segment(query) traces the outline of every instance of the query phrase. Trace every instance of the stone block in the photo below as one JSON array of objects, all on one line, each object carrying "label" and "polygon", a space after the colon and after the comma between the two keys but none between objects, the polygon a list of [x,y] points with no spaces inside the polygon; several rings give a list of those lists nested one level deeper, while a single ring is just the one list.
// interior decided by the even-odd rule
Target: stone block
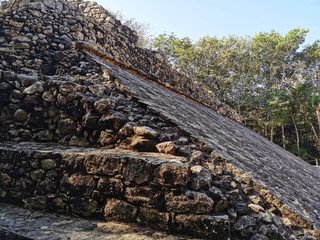
[{"label": "stone block", "polygon": [[169,225],[170,215],[171,214],[164,212],[160,212],[155,209],[145,207],[141,207],[138,216],[138,221],[142,224],[148,226],[152,226],[153,228],[157,228],[161,230],[165,230],[165,231],[169,230],[168,223]]},{"label": "stone block", "polygon": [[185,186],[188,184],[190,175],[190,167],[183,164],[177,163],[169,163],[167,164],[162,164],[154,171],[155,178],[153,182],[157,184],[166,186],[171,187],[181,186]]},{"label": "stone block", "polygon": [[156,145],[156,149],[159,151],[157,152],[169,154],[174,154],[177,148],[177,146],[171,141],[166,141],[168,142],[163,142]]},{"label": "stone block", "polygon": [[48,170],[55,169],[57,166],[57,164],[55,160],[53,159],[45,159],[41,160],[41,168],[44,170]]},{"label": "stone block", "polygon": [[121,171],[124,160],[118,157],[105,156],[101,155],[88,155],[85,157],[84,166],[85,168],[87,173],[91,174],[102,175],[114,176],[115,175],[121,174]]},{"label": "stone block", "polygon": [[157,191],[154,189],[148,186],[142,186],[140,187],[127,187],[124,195],[128,202],[135,204],[142,205],[151,206],[160,205],[163,201],[163,197],[161,193],[162,192]]},{"label": "stone block", "polygon": [[100,194],[108,196],[122,196],[123,194],[124,186],[121,180],[120,179],[110,178],[99,178],[98,184],[97,185],[97,189],[100,193]]},{"label": "stone block", "polygon": [[106,220],[122,221],[127,222],[135,222],[138,210],[137,207],[134,206],[124,201],[112,198],[108,199],[104,209],[104,216]]},{"label": "stone block", "polygon": [[171,192],[166,194],[165,197],[165,204],[167,211],[171,212],[180,213],[188,213],[207,214],[212,212],[214,204],[214,201],[205,194],[203,193],[192,191],[188,191],[184,193],[178,192]]},{"label": "stone block", "polygon": [[79,215],[87,217],[91,216],[96,210],[98,205],[96,201],[92,199],[81,198],[73,197],[75,198],[71,198],[70,205],[72,212]]},{"label": "stone block", "polygon": [[178,232],[186,235],[190,235],[196,237],[201,237],[206,239],[210,239],[229,240],[230,238],[230,224],[228,216],[224,215],[218,216],[204,215],[182,214],[175,216],[173,223],[173,228]]},{"label": "stone block", "polygon": [[61,190],[64,192],[68,192],[71,196],[75,196],[82,197],[82,196],[86,197],[90,197],[91,193],[92,193],[96,186],[96,183],[93,176],[83,175],[77,173],[70,176],[64,175],[61,181]]},{"label": "stone block", "polygon": [[156,139],[158,137],[159,133],[153,129],[149,127],[145,126],[135,126],[133,129],[135,134],[139,136],[142,136],[149,139]]},{"label": "stone block", "polygon": [[138,159],[129,159],[123,167],[123,175],[125,182],[126,185],[135,184],[142,184],[147,182],[151,180],[152,178],[152,173],[155,167],[151,162]]}]

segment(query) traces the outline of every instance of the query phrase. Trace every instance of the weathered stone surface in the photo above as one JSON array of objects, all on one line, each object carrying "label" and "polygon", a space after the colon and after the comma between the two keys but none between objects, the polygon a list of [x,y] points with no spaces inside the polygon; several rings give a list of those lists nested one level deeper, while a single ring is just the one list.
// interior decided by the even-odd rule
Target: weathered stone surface
[{"label": "weathered stone surface", "polygon": [[112,130],[109,130],[105,131],[101,131],[100,136],[98,142],[103,146],[109,145],[115,143],[116,139],[117,140],[115,135],[114,135]]},{"label": "weathered stone surface", "polygon": [[249,204],[248,207],[252,210],[256,212],[264,211],[264,208],[256,204]]},{"label": "weathered stone surface", "polygon": [[66,134],[70,134],[74,133],[76,129],[76,125],[73,119],[69,118],[65,119],[62,119],[58,121],[58,128],[59,132]]},{"label": "weathered stone surface", "polygon": [[161,192],[154,189],[148,186],[144,186],[140,187],[127,187],[124,195],[128,202],[135,204],[139,204],[154,205],[158,204],[161,205],[161,200],[163,203]]},{"label": "weathered stone surface", "polygon": [[18,122],[22,122],[26,121],[28,116],[27,117],[27,113],[26,111],[22,109],[18,109],[18,111],[17,109],[14,115],[15,120]]},{"label": "weathered stone surface", "polygon": [[31,95],[37,93],[43,93],[44,89],[43,86],[41,82],[37,82],[32,85],[26,88],[23,92],[26,94]]},{"label": "weathered stone surface", "polygon": [[198,190],[202,188],[204,188],[209,189],[207,188],[211,185],[212,179],[212,174],[206,169],[200,165],[196,165],[191,167],[191,173],[195,176],[193,176],[191,185],[194,190]]},{"label": "weathered stone surface", "polygon": [[89,217],[90,216],[94,213],[97,207],[97,203],[95,200],[91,199],[80,198],[74,197],[76,198],[71,198],[71,204],[70,204],[72,212],[81,216]]},{"label": "weathered stone surface", "polygon": [[170,215],[169,213],[161,212],[158,211],[154,209],[143,207],[139,209],[138,219],[140,220],[143,225],[149,226],[151,225],[155,227],[153,228],[157,228],[161,230],[169,230],[169,225]]},{"label": "weathered stone surface", "polygon": [[166,208],[169,212],[182,213],[188,213],[207,214],[211,213],[213,208],[214,202],[214,201],[205,194],[203,193],[191,191],[184,192],[186,193],[176,192],[177,193],[172,192],[165,195],[165,202]]},{"label": "weathered stone surface", "polygon": [[48,102],[54,103],[56,101],[56,97],[53,93],[49,91],[45,91],[42,96],[42,99]]},{"label": "weathered stone surface", "polygon": [[96,186],[96,183],[93,177],[93,176],[82,175],[77,173],[70,176],[65,175],[62,179],[61,182],[61,186],[63,191],[68,193],[72,195],[79,196],[90,197],[92,193]]},{"label": "weathered stone surface", "polygon": [[[237,222],[244,213],[256,220],[257,227],[248,236],[259,232],[271,239],[280,237],[287,240],[292,232],[296,236],[307,236],[302,230],[311,232],[316,225],[312,222],[318,219],[318,207],[309,200],[319,198],[318,193],[307,195],[308,191],[317,189],[315,174],[307,168],[303,169],[303,174],[312,172],[308,179],[314,184],[306,183],[305,194],[297,195],[299,200],[284,192],[283,185],[293,182],[293,173],[287,174],[288,169],[277,166],[270,170],[270,162],[287,157],[283,152],[274,151],[274,147],[247,131],[217,117],[210,110],[166,91],[173,87],[207,104],[212,104],[214,109],[228,116],[229,110],[219,100],[202,90],[201,84],[194,84],[186,77],[170,68],[165,57],[160,53],[135,47],[136,40],[132,31],[109,16],[106,11],[94,3],[70,0],[74,5],[63,0],[43,0],[31,3],[27,1],[10,1],[0,18],[0,44],[9,55],[0,54],[0,139],[19,141],[26,139],[36,141],[52,141],[80,145],[91,144],[108,148],[127,148],[139,151],[156,151],[156,144],[170,141],[177,145],[176,154],[186,156],[185,160],[168,155],[112,151],[57,145],[51,142],[47,145],[38,144],[46,149],[40,151],[31,143],[26,144],[29,149],[21,151],[4,151],[0,158],[0,173],[4,174],[0,194],[3,198],[25,203],[33,208],[38,206],[59,212],[101,217],[107,197],[121,201],[120,205],[138,210],[134,220],[138,222],[159,222],[159,227],[174,230],[175,213],[166,213],[165,195],[171,192],[185,192],[195,190],[211,199],[210,216],[215,212],[228,212],[231,223]],[[164,92],[144,81],[116,68],[106,74],[85,52],[93,53],[122,68],[167,87]],[[203,211],[206,201],[191,196],[196,204],[195,211]],[[17,109],[23,109],[29,114],[20,121],[13,116]],[[109,205],[114,211],[110,216],[126,215],[110,201]],[[211,227],[203,227],[204,237],[210,236]],[[241,238],[242,231],[232,231],[232,237]],[[204,214],[200,214],[189,221],[198,226],[197,219]],[[262,200],[247,198],[248,193],[256,195]],[[49,160],[55,160],[56,165],[42,162]],[[252,209],[259,209],[259,214],[249,209],[252,200]],[[285,172],[283,180],[278,178],[281,171]],[[264,208],[268,209],[273,215],[267,216]],[[302,165],[288,163],[289,168]],[[220,189],[221,194],[211,188],[214,186]],[[114,136],[109,142],[107,133]],[[286,223],[292,229],[287,229],[282,222]],[[87,160],[93,155],[96,161]],[[280,220],[279,216],[292,219]],[[104,159],[115,159],[111,163]],[[301,201],[301,196],[309,196]]]},{"label": "weathered stone surface", "polygon": [[47,170],[53,169],[56,168],[57,165],[55,160],[53,159],[43,159],[45,160],[41,160],[41,165],[42,169]]},{"label": "weathered stone surface", "polygon": [[123,141],[122,142],[120,146],[122,148],[134,150],[141,152],[151,152],[155,150],[156,141],[148,139],[142,136],[134,136],[128,138]]},{"label": "weathered stone surface", "polygon": [[72,136],[69,142],[69,144],[75,146],[84,147],[89,146],[89,143],[85,137],[82,137]]},{"label": "weathered stone surface", "polygon": [[241,237],[245,238],[249,238],[254,232],[254,229],[257,228],[256,221],[256,219],[252,217],[248,216],[242,216],[241,218],[237,220],[233,226],[233,228],[232,230],[239,233]]},{"label": "weathered stone surface", "polygon": [[158,137],[159,133],[151,128],[147,126],[134,126],[133,129],[135,134],[139,135],[137,136],[142,136],[149,139],[154,139]]},{"label": "weathered stone surface", "polygon": [[169,142],[163,142],[156,145],[156,149],[161,153],[172,154],[174,154],[177,148],[175,144],[171,141],[167,141]]},{"label": "weathered stone surface", "polygon": [[88,87],[91,92],[96,95],[103,95],[107,89],[105,85],[101,84],[94,84],[96,85],[92,85]]},{"label": "weathered stone surface", "polygon": [[120,200],[112,198],[113,199],[108,199],[107,203],[104,209],[104,217],[108,220],[112,220],[130,222],[135,222],[135,219],[137,215],[138,209],[134,206],[125,202],[125,201]]},{"label": "weathered stone surface", "polygon": [[39,209],[43,210],[47,209],[47,200],[45,196],[36,196],[25,200],[24,205],[24,207],[31,209]]},{"label": "weathered stone surface", "polygon": [[114,113],[105,114],[100,118],[99,123],[103,128],[110,129],[119,130],[125,122],[126,121],[126,117],[122,114],[118,112],[112,112]]},{"label": "weathered stone surface", "polygon": [[155,170],[155,176],[154,183],[161,185],[168,186],[186,186],[188,183],[190,175],[190,170],[188,166],[178,163],[169,163],[171,164],[161,165]]},{"label": "weathered stone surface", "polygon": [[112,178],[100,178],[97,185],[97,190],[102,194],[108,196],[122,196],[123,194],[124,186],[121,180]]},{"label": "weathered stone surface", "polygon": [[230,225],[228,217],[224,215],[220,216],[200,215],[191,215],[193,214],[186,215],[180,214],[182,215],[177,215],[174,219],[174,224],[176,231],[193,236],[200,236],[204,238],[211,239],[218,239],[225,240],[230,239]]},{"label": "weathered stone surface", "polygon": [[88,174],[108,175],[113,176],[121,173],[122,166],[124,162],[124,161],[118,158],[113,157],[109,157],[96,155],[89,155],[85,157],[85,160],[84,165],[86,170]]},{"label": "weathered stone surface", "polygon": [[37,170],[31,172],[30,176],[33,181],[37,181],[39,179],[43,179],[41,178],[45,175],[45,171],[41,169],[37,169]]},{"label": "weathered stone surface", "polygon": [[100,100],[99,100],[94,103],[94,107],[97,112],[102,113],[103,113],[108,109],[113,106],[113,103],[108,99],[102,99]]}]

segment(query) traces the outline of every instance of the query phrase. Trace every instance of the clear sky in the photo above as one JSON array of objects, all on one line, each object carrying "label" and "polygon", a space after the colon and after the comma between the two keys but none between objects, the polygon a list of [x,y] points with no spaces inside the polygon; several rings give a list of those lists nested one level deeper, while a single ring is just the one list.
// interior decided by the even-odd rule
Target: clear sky
[{"label": "clear sky", "polygon": [[205,36],[215,36],[220,37],[232,35],[243,36],[253,36],[260,32],[267,32],[274,30],[283,35],[295,28],[300,27],[309,30],[306,40],[306,44],[310,44],[320,39],[320,0],[97,0],[99,4],[115,12],[120,11],[127,18],[134,18],[139,22],[149,23],[151,29],[151,33],[155,35],[166,32],[169,33],[173,32],[179,37],[183,37],[187,36],[196,41]]}]

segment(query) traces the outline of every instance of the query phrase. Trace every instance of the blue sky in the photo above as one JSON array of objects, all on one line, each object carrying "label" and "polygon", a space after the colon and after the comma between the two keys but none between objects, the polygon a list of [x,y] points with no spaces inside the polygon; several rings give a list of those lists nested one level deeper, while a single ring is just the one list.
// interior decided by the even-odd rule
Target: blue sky
[{"label": "blue sky", "polygon": [[115,12],[120,11],[127,18],[134,18],[139,22],[143,22],[148,23],[151,27],[151,33],[155,35],[165,32],[169,33],[173,32],[179,37],[183,37],[187,36],[196,41],[205,36],[215,36],[220,37],[232,35],[243,36],[253,36],[260,32],[267,32],[274,30],[284,35],[289,31],[295,28],[300,27],[309,30],[306,40],[306,44],[310,44],[320,39],[320,0],[219,0],[118,0],[97,0],[99,4]]}]

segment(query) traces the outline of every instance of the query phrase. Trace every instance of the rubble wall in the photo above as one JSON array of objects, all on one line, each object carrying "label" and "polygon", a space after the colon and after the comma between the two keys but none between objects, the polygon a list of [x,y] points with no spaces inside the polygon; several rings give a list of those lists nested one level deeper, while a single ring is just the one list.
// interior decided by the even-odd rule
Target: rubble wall
[{"label": "rubble wall", "polygon": [[[241,121],[240,117],[235,111],[215,97],[213,93],[207,90],[205,86],[198,82],[194,82],[186,76],[172,69],[166,60],[166,56],[159,52],[141,48],[136,46],[137,36],[134,31],[127,27],[122,25],[119,21],[113,18],[110,13],[96,3],[79,1],[55,1],[44,0],[30,3],[29,0],[13,0],[3,6],[3,12],[17,11],[15,19],[11,19],[9,15],[6,15],[7,21],[2,22],[4,31],[6,38],[3,42],[11,42],[10,48],[15,48],[15,52],[9,49],[2,49],[2,51],[9,51],[12,56],[10,65],[16,67],[15,70],[22,70],[15,58],[21,59],[28,52],[33,58],[38,59],[39,51],[44,52],[64,48],[60,50],[68,50],[74,46],[62,46],[68,43],[78,41],[84,41],[89,42],[101,50],[109,55],[112,59],[133,69],[152,79],[156,79],[199,101],[217,111],[222,115]],[[30,66],[31,69],[44,66],[50,64],[53,69],[57,68],[61,63],[47,63],[47,61],[40,62],[38,61],[36,66]],[[9,36],[14,37],[16,35],[25,36],[27,33],[28,37],[10,39]],[[28,15],[34,16],[32,18],[24,18]],[[66,67],[74,67],[71,65],[63,64]],[[55,14],[47,14],[55,10]],[[23,69],[26,71],[33,71],[28,69]],[[14,46],[19,44],[18,48]]]}]

